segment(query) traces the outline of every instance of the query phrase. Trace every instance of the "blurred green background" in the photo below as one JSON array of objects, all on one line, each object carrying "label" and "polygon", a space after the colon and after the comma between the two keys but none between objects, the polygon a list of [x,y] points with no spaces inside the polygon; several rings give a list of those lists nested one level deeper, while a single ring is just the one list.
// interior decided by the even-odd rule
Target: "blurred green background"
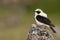
[{"label": "blurred green background", "polygon": [[54,36],[56,40],[60,40],[60,30],[59,32],[60,28],[59,25],[60,27],[60,0],[0,0],[0,40],[26,40],[27,36],[27,34],[31,26],[31,24],[35,23],[34,16],[34,10],[38,8],[42,9],[45,13],[47,13],[49,17],[56,26],[56,28],[55,28],[57,32],[58,33],[54,34]]}]

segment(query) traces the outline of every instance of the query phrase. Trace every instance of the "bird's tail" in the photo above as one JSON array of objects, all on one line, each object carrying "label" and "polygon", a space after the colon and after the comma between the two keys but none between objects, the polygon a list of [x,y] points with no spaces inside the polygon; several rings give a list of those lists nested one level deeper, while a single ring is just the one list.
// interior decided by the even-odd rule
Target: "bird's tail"
[{"label": "bird's tail", "polygon": [[54,26],[56,25],[52,24],[49,26],[56,27]]},{"label": "bird's tail", "polygon": [[55,34],[56,32],[51,25],[50,28]]}]

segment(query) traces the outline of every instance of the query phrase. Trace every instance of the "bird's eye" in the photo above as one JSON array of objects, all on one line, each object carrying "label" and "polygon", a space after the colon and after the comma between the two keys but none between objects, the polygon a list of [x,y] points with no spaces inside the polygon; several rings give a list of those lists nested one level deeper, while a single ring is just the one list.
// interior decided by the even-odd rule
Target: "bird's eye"
[{"label": "bird's eye", "polygon": [[42,12],[39,11],[36,11],[38,14]]}]

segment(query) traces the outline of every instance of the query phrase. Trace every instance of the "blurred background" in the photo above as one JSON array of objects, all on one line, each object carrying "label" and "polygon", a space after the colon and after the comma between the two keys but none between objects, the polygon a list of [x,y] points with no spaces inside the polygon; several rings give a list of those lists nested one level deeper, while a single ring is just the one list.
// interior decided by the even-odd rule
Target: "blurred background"
[{"label": "blurred background", "polygon": [[51,21],[52,19],[52,21],[56,26],[56,28],[55,28],[57,32],[56,34],[53,34],[55,39],[58,40],[60,40],[60,0],[0,0],[0,40],[26,40],[27,36],[27,34],[31,26],[31,24],[35,23],[34,16],[34,10],[38,8],[42,9],[45,13],[47,13],[50,19]]}]

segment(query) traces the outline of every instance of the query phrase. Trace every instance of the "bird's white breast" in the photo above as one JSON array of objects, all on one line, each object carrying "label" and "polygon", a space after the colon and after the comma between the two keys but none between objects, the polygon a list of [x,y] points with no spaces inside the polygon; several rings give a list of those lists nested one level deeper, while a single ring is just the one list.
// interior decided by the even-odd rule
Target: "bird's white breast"
[{"label": "bird's white breast", "polygon": [[35,18],[35,20],[38,26],[39,25],[40,26],[44,24],[40,22]]}]

